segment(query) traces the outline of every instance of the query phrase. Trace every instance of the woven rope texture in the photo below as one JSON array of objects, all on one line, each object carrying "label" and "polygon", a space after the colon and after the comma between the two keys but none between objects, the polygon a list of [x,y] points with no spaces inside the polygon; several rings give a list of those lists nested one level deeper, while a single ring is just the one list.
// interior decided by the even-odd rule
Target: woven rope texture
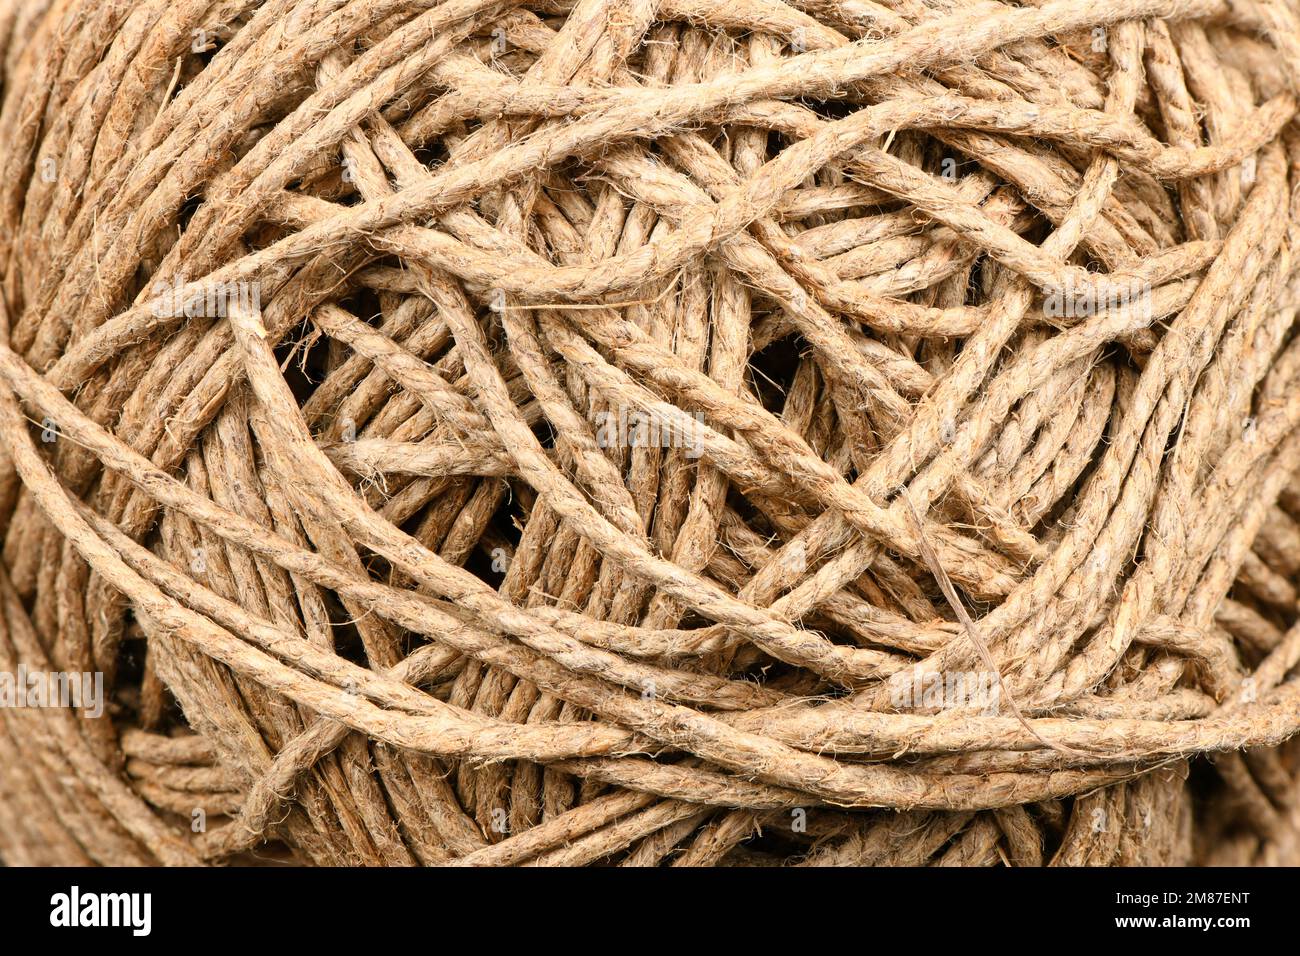
[{"label": "woven rope texture", "polygon": [[102,714],[87,707],[0,706],[0,858],[9,863],[587,864],[680,865],[1277,863],[1300,857],[1300,635],[1300,351],[1294,247],[1300,237],[1300,22],[1283,0],[64,0],[0,0],[0,673],[102,677]]}]

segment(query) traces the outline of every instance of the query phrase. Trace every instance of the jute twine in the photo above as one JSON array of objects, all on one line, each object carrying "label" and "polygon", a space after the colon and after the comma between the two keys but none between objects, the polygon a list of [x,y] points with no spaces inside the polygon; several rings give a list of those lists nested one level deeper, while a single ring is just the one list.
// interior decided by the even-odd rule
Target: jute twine
[{"label": "jute twine", "polygon": [[1295,5],[1281,0],[727,0],[6,0],[0,3],[0,261],[2,265],[0,673],[103,674],[105,708],[0,707],[0,856],[10,863],[625,864],[1085,864],[1297,861],[1300,848],[1300,690],[1300,345],[1292,248],[1300,236],[1300,141],[1295,127],[1300,41]]}]

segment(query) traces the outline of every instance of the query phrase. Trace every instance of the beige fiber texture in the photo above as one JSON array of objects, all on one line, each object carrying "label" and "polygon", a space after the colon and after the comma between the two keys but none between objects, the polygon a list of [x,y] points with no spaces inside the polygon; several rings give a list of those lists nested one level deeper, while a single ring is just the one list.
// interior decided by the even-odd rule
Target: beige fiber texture
[{"label": "beige fiber texture", "polygon": [[1300,862],[1300,272],[1290,253],[1300,236],[1300,21],[1286,0],[0,0],[0,674],[101,678],[102,714],[87,706],[0,706],[0,859],[9,864],[628,865],[1100,865]]}]

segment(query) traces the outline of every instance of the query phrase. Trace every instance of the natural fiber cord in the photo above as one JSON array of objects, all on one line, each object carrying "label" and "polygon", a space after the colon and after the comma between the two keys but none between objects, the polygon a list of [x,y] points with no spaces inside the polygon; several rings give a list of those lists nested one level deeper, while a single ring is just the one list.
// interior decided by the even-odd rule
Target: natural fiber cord
[{"label": "natural fiber cord", "polygon": [[1300,239],[1300,21],[1286,0],[0,0],[0,859],[9,864],[187,864],[281,860],[315,864],[1086,865],[1300,862],[1300,709],[1300,270],[1290,251]]}]

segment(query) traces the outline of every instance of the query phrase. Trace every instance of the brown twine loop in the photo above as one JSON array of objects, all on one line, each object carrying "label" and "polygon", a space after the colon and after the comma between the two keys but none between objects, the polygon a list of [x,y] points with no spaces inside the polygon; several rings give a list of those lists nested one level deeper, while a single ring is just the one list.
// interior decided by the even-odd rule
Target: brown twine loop
[{"label": "brown twine loop", "polygon": [[1300,625],[1300,346],[1291,251],[1300,237],[1297,13],[1283,0],[732,2],[601,0],[286,0],[177,3],[22,0],[0,6],[0,444],[0,675],[100,675],[102,702],[0,699],[0,855],[6,863],[198,863],[274,858],[315,864],[1100,865],[1300,862]]}]

